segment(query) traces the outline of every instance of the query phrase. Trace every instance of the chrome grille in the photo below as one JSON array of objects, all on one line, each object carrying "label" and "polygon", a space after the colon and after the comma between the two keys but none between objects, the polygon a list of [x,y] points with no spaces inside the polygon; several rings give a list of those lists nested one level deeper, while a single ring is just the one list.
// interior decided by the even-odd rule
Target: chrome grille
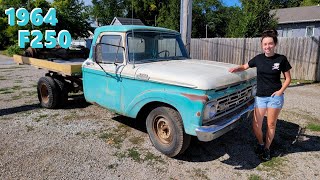
[{"label": "chrome grille", "polygon": [[239,106],[247,102],[251,99],[252,90],[252,86],[250,86],[233,93],[226,96],[220,97],[222,98],[217,99],[218,104],[217,111],[216,115],[214,119],[218,118],[223,115],[229,113],[229,111],[232,111]]}]

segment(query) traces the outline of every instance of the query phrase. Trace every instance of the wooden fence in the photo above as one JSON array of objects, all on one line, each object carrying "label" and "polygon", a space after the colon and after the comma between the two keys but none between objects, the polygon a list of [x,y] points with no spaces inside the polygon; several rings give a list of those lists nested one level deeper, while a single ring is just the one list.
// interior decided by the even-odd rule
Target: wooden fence
[{"label": "wooden fence", "polygon": [[[238,64],[243,64],[247,62],[256,55],[262,52],[260,38],[202,38],[200,39],[192,39],[190,46],[190,53],[192,58],[197,59],[201,59]],[[316,81],[320,81],[320,42],[319,44],[320,37],[296,37],[294,38],[279,38],[279,42],[276,49],[277,53],[286,55],[292,67],[291,74],[293,79],[311,80]]]}]

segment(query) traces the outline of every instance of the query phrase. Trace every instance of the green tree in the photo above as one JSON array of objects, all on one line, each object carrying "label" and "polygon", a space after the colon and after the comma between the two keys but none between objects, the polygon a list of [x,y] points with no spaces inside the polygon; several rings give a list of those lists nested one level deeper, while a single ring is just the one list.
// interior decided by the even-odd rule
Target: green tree
[{"label": "green tree", "polygon": [[301,6],[311,6],[320,4],[320,0],[304,0],[301,2]]},{"label": "green tree", "polygon": [[89,16],[85,10],[86,10],[84,3],[82,0],[54,0],[54,1],[51,6],[55,8],[56,8],[58,22],[56,26],[51,28],[57,31],[55,32],[59,32],[62,30],[68,30],[73,38],[84,37],[90,36],[88,30],[92,30],[89,20]]},{"label": "green tree", "polygon": [[118,16],[123,17],[125,12],[125,1],[123,0],[92,0],[92,3],[93,5],[90,10],[90,14],[93,18],[94,20],[98,21],[99,25],[109,25],[113,19],[114,17]]},{"label": "green tree", "polygon": [[177,31],[179,31],[180,27],[180,0],[165,0],[167,1],[162,1],[162,3],[157,7],[160,7],[159,14],[157,20],[157,26],[164,27],[176,30]]},{"label": "green tree", "polygon": [[235,9],[234,14],[233,12],[233,17],[229,23],[228,28],[227,37],[255,37],[260,36],[263,30],[270,28],[276,28],[278,22],[274,19],[274,15],[269,13],[271,9],[270,4],[270,0],[241,0],[242,5],[242,9]]}]

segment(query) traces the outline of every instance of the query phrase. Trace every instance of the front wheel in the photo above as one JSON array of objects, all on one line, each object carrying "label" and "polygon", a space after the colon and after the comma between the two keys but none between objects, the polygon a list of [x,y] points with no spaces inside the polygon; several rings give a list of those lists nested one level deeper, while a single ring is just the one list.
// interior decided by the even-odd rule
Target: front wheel
[{"label": "front wheel", "polygon": [[173,157],[183,153],[188,147],[190,143],[191,136],[186,134],[184,131],[182,120],[180,114],[174,109],[166,106],[162,106],[156,108],[151,111],[146,120],[146,125],[149,136],[151,141],[157,150],[170,157]]}]

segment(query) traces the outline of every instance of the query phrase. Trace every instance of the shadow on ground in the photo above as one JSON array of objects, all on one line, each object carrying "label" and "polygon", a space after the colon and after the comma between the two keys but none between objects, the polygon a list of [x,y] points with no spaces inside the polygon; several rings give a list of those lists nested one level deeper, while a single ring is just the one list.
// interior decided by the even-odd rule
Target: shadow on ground
[{"label": "shadow on ground", "polygon": [[[25,112],[36,109],[40,109],[42,108],[40,104],[38,103],[36,104],[22,105],[22,106],[6,108],[4,109],[0,109],[0,116],[8,115],[18,113]],[[90,104],[91,103],[87,103],[83,96],[84,95],[79,95],[75,96],[71,96],[68,101],[61,109],[74,109],[85,108],[89,106]]]},{"label": "shadow on ground", "polygon": [[17,113],[24,112],[32,110],[41,108],[39,104],[31,104],[29,105],[23,105],[21,106],[8,108],[4,109],[0,109],[0,116],[8,115]]},{"label": "shadow on ground", "polygon": [[[209,142],[199,142],[196,137],[193,137],[189,148],[181,155],[175,158],[179,160],[191,162],[204,162],[218,160],[224,163],[232,166],[236,169],[254,169],[262,162],[254,152],[254,147],[256,140],[251,129],[251,120],[247,120],[235,129],[227,133],[219,138]],[[320,151],[320,137],[307,135],[303,134],[299,134],[301,128],[299,125],[283,120],[278,120],[277,125],[277,131],[271,148],[273,157],[280,157],[291,153]],[[131,118],[124,117],[119,115],[113,118],[114,120],[133,128],[146,133],[146,128],[144,123]],[[265,122],[263,130],[265,133]]]}]

